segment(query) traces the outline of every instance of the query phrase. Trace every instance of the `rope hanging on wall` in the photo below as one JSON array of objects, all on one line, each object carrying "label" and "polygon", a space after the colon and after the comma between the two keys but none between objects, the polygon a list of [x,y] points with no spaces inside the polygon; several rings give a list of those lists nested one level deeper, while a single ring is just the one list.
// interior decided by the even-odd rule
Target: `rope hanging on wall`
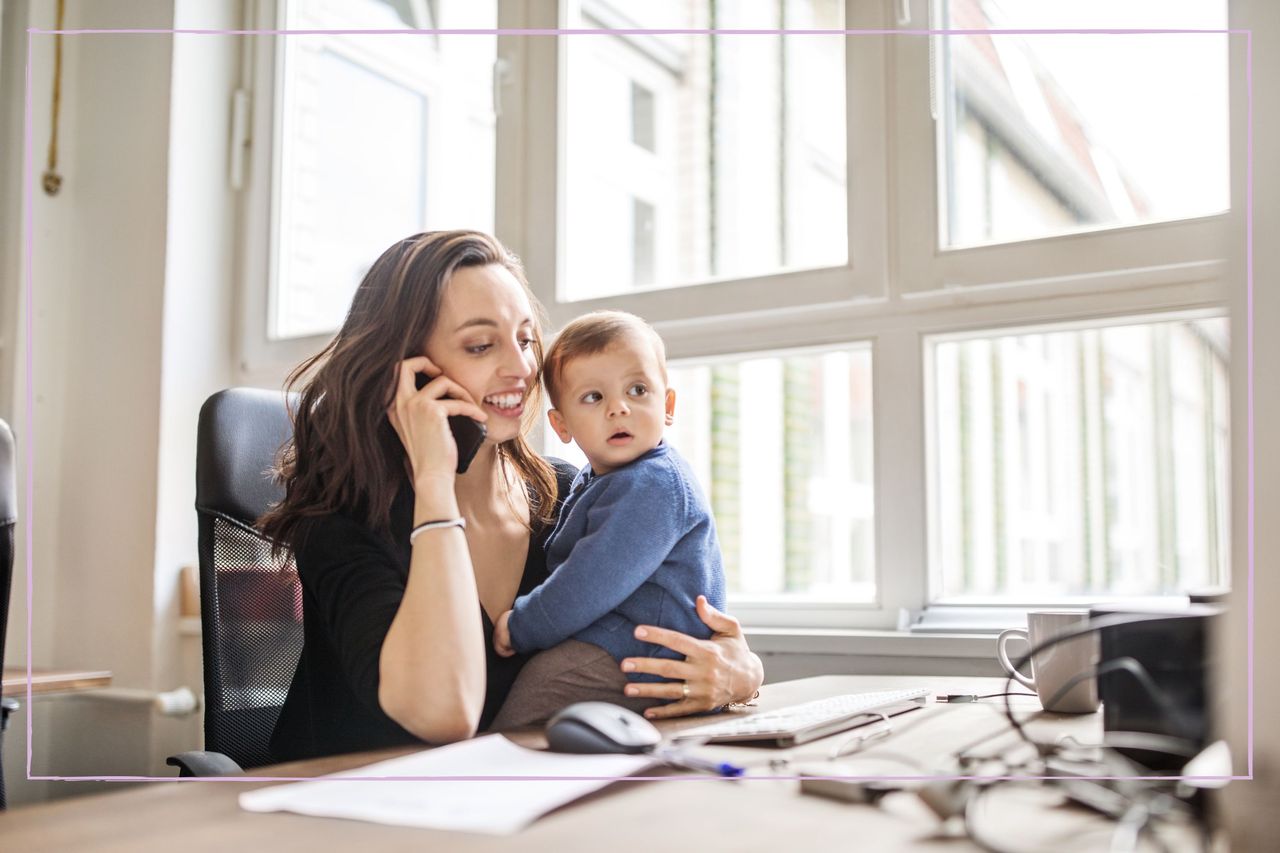
[{"label": "rope hanging on wall", "polygon": [[[42,186],[47,195],[54,196],[59,192],[62,184],[62,177],[57,170],[57,143],[58,139],[62,64],[62,36],[60,32],[55,35],[54,73],[51,112],[51,133],[48,151],[47,167],[42,176]],[[64,28],[65,0],[57,0],[56,28],[59,32]]]}]

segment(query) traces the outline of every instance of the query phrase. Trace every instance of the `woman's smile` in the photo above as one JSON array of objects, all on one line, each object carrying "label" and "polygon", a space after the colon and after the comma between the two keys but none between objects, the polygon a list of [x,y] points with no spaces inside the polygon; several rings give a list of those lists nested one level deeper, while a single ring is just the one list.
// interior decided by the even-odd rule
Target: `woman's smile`
[{"label": "woman's smile", "polygon": [[484,408],[502,417],[517,418],[523,413],[525,395],[523,391],[502,392],[483,397],[482,404]]}]

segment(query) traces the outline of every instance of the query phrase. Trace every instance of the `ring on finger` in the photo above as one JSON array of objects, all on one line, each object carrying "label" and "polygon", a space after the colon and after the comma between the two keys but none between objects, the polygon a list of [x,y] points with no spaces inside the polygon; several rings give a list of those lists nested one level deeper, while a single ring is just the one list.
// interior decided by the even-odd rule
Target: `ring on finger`
[{"label": "ring on finger", "polygon": [[682,682],[682,699],[688,699],[691,693],[689,684],[686,680]]}]

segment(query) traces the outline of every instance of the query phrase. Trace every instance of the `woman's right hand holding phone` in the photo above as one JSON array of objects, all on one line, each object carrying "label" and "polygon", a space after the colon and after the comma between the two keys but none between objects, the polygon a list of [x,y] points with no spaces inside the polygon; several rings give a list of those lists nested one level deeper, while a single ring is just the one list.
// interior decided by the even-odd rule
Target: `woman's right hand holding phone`
[{"label": "woman's right hand holding phone", "polygon": [[[378,704],[394,721],[423,740],[444,743],[471,737],[479,721],[485,694],[485,657],[483,632],[475,611],[479,597],[467,541],[456,526],[451,525],[415,540],[409,535],[410,565],[402,599],[385,636],[379,656]],[[454,414],[483,420],[487,417],[464,388],[444,375],[427,357],[419,356],[398,363],[395,393],[386,413],[405,450],[414,489],[413,525],[456,519],[461,515],[455,490],[457,447],[447,419]],[[419,373],[431,377],[421,389],[416,386]],[[431,703],[423,703],[422,696],[432,696]]]},{"label": "woman's right hand holding phone", "polygon": [[[429,481],[443,481],[452,484],[457,463],[457,448],[448,423],[449,416],[462,414],[484,423],[488,416],[474,401],[467,391],[447,377],[424,355],[400,361],[395,398],[388,410],[388,416],[407,453],[415,488]],[[419,390],[416,377],[419,372],[433,377]]]}]

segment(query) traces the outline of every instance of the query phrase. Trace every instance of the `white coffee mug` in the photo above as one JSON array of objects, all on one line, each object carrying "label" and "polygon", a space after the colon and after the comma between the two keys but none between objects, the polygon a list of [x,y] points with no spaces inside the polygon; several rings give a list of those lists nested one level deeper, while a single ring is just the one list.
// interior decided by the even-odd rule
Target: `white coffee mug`
[{"label": "white coffee mug", "polygon": [[1028,677],[1015,668],[1006,651],[1007,642],[1015,638],[1027,641],[1033,649],[1055,636],[1083,626],[1089,619],[1088,611],[1064,610],[1032,611],[1027,614],[1028,629],[1012,628],[1002,631],[997,640],[997,656],[1004,670],[1020,683],[1036,691],[1045,710],[1062,713],[1092,713],[1099,707],[1095,676],[1082,679],[1063,694],[1062,689],[1076,676],[1094,670],[1099,660],[1099,641],[1096,633],[1075,638],[1052,646],[1034,655],[1031,662],[1032,677]]}]

